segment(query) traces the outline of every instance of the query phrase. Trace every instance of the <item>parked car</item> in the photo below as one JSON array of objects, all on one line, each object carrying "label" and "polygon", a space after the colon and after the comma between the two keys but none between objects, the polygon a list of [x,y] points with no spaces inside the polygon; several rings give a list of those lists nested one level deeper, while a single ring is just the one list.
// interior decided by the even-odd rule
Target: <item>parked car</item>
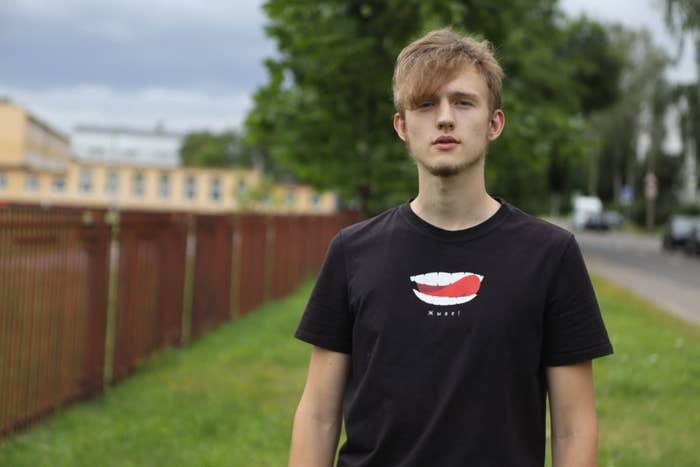
[{"label": "parked car", "polygon": [[681,215],[673,215],[667,222],[664,227],[664,231],[662,241],[662,247],[667,250],[684,247],[686,243],[689,239],[692,231],[700,217],[687,216]]},{"label": "parked car", "polygon": [[621,227],[624,222],[622,215],[615,211],[609,210],[601,213],[590,213],[583,226],[586,230],[607,231]]},{"label": "parked car", "polygon": [[693,226],[687,239],[684,245],[684,250],[689,254],[700,254],[700,218],[696,218],[693,223]]},{"label": "parked car", "polygon": [[590,213],[583,226],[587,230],[603,231],[607,231],[611,228],[605,217],[604,213]]},{"label": "parked car", "polygon": [[616,229],[622,227],[624,223],[624,217],[619,212],[612,210],[608,210],[603,213],[603,217],[605,222],[608,226],[608,227],[612,229]]}]

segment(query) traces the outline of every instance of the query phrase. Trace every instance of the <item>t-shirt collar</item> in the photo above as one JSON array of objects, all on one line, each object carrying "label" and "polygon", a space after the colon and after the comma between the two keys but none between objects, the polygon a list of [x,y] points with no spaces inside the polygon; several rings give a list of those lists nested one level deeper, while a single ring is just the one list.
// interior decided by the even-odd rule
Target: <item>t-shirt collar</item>
[{"label": "t-shirt collar", "polygon": [[500,197],[494,197],[501,205],[497,211],[492,216],[480,223],[467,229],[455,230],[446,230],[429,223],[420,217],[411,209],[410,204],[415,198],[411,199],[399,206],[399,212],[404,219],[409,223],[411,227],[421,232],[442,240],[453,241],[460,241],[469,240],[481,236],[501,224],[508,216],[512,212],[512,207]]}]

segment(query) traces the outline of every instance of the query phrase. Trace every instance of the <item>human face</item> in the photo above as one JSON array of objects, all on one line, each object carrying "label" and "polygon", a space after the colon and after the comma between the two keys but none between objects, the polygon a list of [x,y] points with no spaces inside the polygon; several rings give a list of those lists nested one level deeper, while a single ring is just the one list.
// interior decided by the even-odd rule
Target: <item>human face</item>
[{"label": "human face", "polygon": [[461,173],[483,162],[489,143],[499,137],[505,122],[504,113],[499,109],[491,112],[489,108],[488,87],[485,80],[473,66],[467,66],[452,80],[444,84],[435,94],[419,104],[417,108],[405,111],[403,117],[399,114],[394,115],[394,128],[401,139],[405,141],[409,152],[416,161],[420,170],[425,170],[433,176],[448,177]]}]

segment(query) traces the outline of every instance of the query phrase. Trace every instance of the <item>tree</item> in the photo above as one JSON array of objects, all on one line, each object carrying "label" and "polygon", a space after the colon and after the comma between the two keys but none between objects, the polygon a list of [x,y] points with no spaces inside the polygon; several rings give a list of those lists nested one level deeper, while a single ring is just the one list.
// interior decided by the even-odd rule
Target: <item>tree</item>
[{"label": "tree", "polygon": [[[508,149],[510,154],[520,155],[523,141],[531,141],[530,150],[541,159],[541,165],[527,167],[529,173],[524,173],[524,183],[509,183],[505,186],[519,202],[535,211],[548,194],[551,214],[559,214],[562,202],[572,191],[587,191],[585,177],[580,176],[589,170],[589,161],[597,153],[598,143],[589,127],[588,120],[593,112],[614,105],[620,94],[619,83],[624,58],[611,47],[608,31],[602,25],[583,16],[571,21],[563,22],[563,28],[556,27],[557,21],[544,22],[551,25],[537,33],[538,42],[527,44],[538,52],[520,50],[516,44],[508,44],[520,62],[516,68],[521,74],[514,78],[525,82],[514,88],[517,93],[511,106],[517,111],[511,119],[517,126],[528,120],[534,123],[533,127],[515,134],[513,147]],[[544,194],[532,189],[532,180],[539,178],[532,169],[539,167],[544,173],[544,183],[539,184]],[[503,174],[511,173],[507,166],[494,167]],[[534,27],[526,23],[528,29]]]},{"label": "tree", "polygon": [[695,42],[696,63],[700,72],[700,4],[695,0],[665,0],[665,17],[668,28],[679,37],[680,44],[682,49],[686,36]]},{"label": "tree", "polygon": [[[617,101],[613,106],[593,112],[590,119],[591,127],[600,143],[600,147],[596,160],[596,178],[592,181],[596,192],[604,201],[615,202],[619,199],[622,186],[630,186],[637,195],[641,191],[639,181],[647,169],[646,162],[638,157],[639,135],[643,132],[656,131],[651,140],[660,142],[663,136],[657,133],[663,128],[661,120],[664,106],[660,99],[669,97],[661,92],[664,71],[670,60],[665,53],[653,44],[651,37],[647,31],[634,31],[617,25],[610,28],[609,33],[612,47],[620,57],[624,57],[619,87],[624,90]],[[654,157],[654,151],[658,149],[657,145],[643,156]],[[644,123],[639,119],[643,115],[648,121]]]},{"label": "tree", "polygon": [[214,133],[206,131],[192,132],[186,136],[180,151],[180,158],[182,165],[189,166],[216,167],[252,167],[254,160],[254,151],[246,145],[244,140],[236,131],[230,130],[219,133]]},{"label": "tree", "polygon": [[[666,22],[672,33],[676,33],[679,39],[681,51],[687,38],[694,42],[697,77],[700,81],[700,4],[695,0],[666,0]],[[695,145],[692,149],[688,147],[684,148],[689,157],[695,157],[696,161],[700,150],[700,137],[696,136],[700,133],[700,83],[697,82],[677,87],[677,94],[684,99],[687,105],[685,113],[682,117],[682,124],[684,136],[684,145]],[[700,171],[697,176],[700,177]]]}]

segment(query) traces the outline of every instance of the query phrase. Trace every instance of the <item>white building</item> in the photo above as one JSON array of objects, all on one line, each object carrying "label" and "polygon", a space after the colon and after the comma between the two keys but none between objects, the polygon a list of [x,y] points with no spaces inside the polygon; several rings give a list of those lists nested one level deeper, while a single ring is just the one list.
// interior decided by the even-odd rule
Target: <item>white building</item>
[{"label": "white building", "polygon": [[153,130],[134,129],[119,127],[106,127],[87,125],[79,125],[72,131],[71,140],[73,150],[78,159],[84,162],[93,163],[123,164],[137,166],[176,167],[180,165],[179,152],[184,139],[184,135],[165,131],[162,127],[157,127]]}]

